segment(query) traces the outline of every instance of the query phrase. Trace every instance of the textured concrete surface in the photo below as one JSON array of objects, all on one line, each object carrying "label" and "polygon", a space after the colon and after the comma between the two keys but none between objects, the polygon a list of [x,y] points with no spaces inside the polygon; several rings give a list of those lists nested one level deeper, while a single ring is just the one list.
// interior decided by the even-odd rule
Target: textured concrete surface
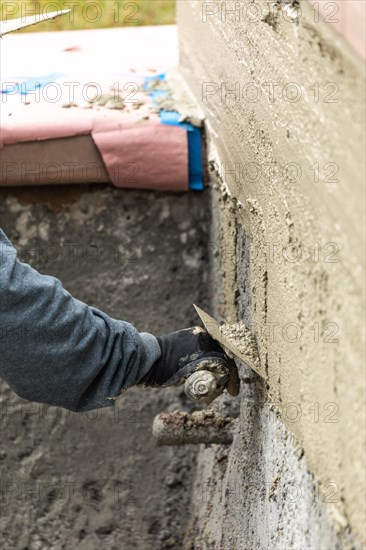
[{"label": "textured concrete surface", "polygon": [[[339,489],[335,482],[329,481],[324,492],[308,470],[304,453],[273,407],[266,403],[261,385],[249,370],[242,365],[242,392],[237,404],[240,409],[239,421],[241,429],[230,448],[222,446],[202,450],[199,455],[193,494],[191,514],[192,519],[186,537],[185,550],[258,549],[283,550],[287,549],[336,550],[358,548],[338,513],[335,504],[340,498]],[[216,407],[227,410],[231,404],[222,402]]]},{"label": "textured concrete surface", "polygon": [[[318,1],[314,0],[308,0],[315,11],[319,11],[319,15],[329,24],[333,26],[345,39],[361,57],[365,58],[366,54],[365,49],[366,25],[366,3],[358,0],[334,0],[330,2],[323,0]],[[319,19],[315,14],[315,20]]]},{"label": "textured concrete surface", "polygon": [[[304,457],[295,469],[292,449],[282,441],[270,447],[276,460],[285,448],[286,464],[278,475],[286,480],[291,471],[305,481],[307,468],[326,496],[332,485],[336,491],[331,507],[320,500],[318,519],[305,525],[301,510],[293,510],[299,521],[285,522],[286,538],[278,537],[265,511],[244,535],[245,525],[237,526],[242,504],[225,497],[214,512],[203,505],[201,515],[214,525],[213,517],[232,505],[223,524],[223,548],[232,548],[228,534],[237,533],[236,541],[246,548],[254,541],[261,548],[331,548],[344,545],[343,538],[352,530],[358,548],[364,541],[364,459],[365,455],[364,376],[364,144],[364,68],[356,55],[330,26],[314,20],[314,13],[306,3],[302,3],[302,18],[298,21],[291,21],[289,8],[296,8],[296,2],[282,2],[275,10],[270,2],[205,2],[188,0],[177,3],[182,71],[206,117],[211,172],[223,185],[219,186],[220,234],[222,293],[218,311],[231,322],[244,320],[250,323],[257,339],[261,360],[268,379],[265,401],[274,404],[291,431]],[[229,480],[241,479],[243,447],[234,447],[229,454]],[[258,423],[258,444],[265,452],[269,425],[264,419],[262,424]],[[255,18],[238,9],[236,5],[257,10]],[[283,499],[277,501],[277,514],[286,507]],[[273,474],[269,464],[259,477]],[[213,535],[212,548],[222,548]],[[298,532],[307,530],[309,534],[303,539]],[[305,498],[312,502],[310,489]],[[333,528],[328,529],[325,514]]]},{"label": "textured concrete surface", "polygon": [[[156,448],[152,439],[152,420],[160,411],[191,409],[181,389],[157,390],[131,389],[118,399],[116,408],[77,415],[63,410],[26,402],[18,398],[5,383],[1,383],[1,547],[7,550],[70,549],[91,550],[95,549],[136,550],[180,548],[187,524],[195,449]],[[208,291],[207,251],[209,219],[206,193],[178,195],[121,191],[97,186],[93,188],[66,187],[1,191],[0,217],[2,228],[19,249],[21,258],[45,273],[57,276],[74,296],[104,310],[114,317],[129,320],[140,330],[158,334],[197,324],[193,301],[207,307]]]}]

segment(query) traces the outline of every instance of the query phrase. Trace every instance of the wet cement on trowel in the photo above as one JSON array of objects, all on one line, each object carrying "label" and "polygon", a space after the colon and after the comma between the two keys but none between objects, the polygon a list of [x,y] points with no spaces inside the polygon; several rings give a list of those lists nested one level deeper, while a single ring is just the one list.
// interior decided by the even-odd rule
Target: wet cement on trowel
[{"label": "wet cement on trowel", "polygon": [[256,342],[254,337],[249,328],[242,323],[231,324],[224,324],[220,326],[221,340],[223,346],[228,355],[233,358],[238,358],[242,361],[263,378],[265,378],[265,373],[261,366]]},{"label": "wet cement on trowel", "polygon": [[226,323],[219,325],[214,318],[211,317],[197,306],[194,306],[204,325],[210,336],[219,342],[229,357],[239,359],[243,362],[263,378],[265,378],[265,372],[261,369],[261,365],[256,340],[254,335],[245,323],[241,322],[232,324]]}]

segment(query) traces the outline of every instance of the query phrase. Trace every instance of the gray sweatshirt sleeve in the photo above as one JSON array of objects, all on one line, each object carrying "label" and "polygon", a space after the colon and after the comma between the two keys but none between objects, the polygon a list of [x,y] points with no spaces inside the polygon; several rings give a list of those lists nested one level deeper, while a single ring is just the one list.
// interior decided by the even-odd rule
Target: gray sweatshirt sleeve
[{"label": "gray sweatshirt sleeve", "polygon": [[42,275],[28,265],[20,262],[15,249],[0,229],[0,375],[18,395],[28,400],[49,404],[80,412],[112,405],[120,391],[138,383],[160,356],[160,349],[157,339],[151,334],[138,332],[131,324],[113,319],[98,309],[89,306],[74,298],[64,290],[59,280],[53,277]]}]

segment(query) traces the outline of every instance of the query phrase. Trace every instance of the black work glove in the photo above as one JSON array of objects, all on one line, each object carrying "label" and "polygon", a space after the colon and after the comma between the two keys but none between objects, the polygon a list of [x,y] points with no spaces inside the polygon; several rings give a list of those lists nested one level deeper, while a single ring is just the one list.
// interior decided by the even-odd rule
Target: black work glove
[{"label": "black work glove", "polygon": [[[238,385],[238,378],[236,366],[233,360],[229,358],[219,344],[213,339],[209,335],[203,328],[198,326],[170,333],[157,338],[161,349],[161,356],[158,360],[140,382],[141,385],[157,387],[175,385],[183,382],[194,372],[202,367],[203,361],[209,361],[216,358],[228,373],[227,379],[236,380]],[[233,395],[237,395],[237,391],[234,392],[230,391]]]}]

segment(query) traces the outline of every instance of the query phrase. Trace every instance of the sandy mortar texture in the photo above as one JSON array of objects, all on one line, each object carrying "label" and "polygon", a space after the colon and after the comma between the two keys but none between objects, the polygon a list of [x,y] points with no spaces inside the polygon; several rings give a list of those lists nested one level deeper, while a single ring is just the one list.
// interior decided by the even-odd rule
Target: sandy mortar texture
[{"label": "sandy mortar texture", "polygon": [[[215,484],[221,468],[225,487],[243,488],[249,476],[254,483],[250,496],[244,488],[240,497],[214,489],[200,508],[196,525],[204,529],[196,548],[309,548],[361,547],[364,542],[365,442],[364,393],[364,161],[364,70],[361,62],[329,25],[314,21],[314,12],[302,1],[302,15],[297,23],[290,22],[268,2],[236,3],[261,7],[261,15],[256,22],[224,15],[222,10],[236,9],[235,2],[212,2],[207,16],[207,3],[187,0],[177,3],[182,72],[205,115],[209,147],[208,165],[217,189],[214,208],[221,259],[218,268],[222,290],[216,313],[231,323],[245,321],[255,335],[266,381],[256,420],[251,418],[252,409],[242,397],[242,416],[252,419],[250,431],[243,418],[242,430],[226,459],[218,461],[216,452],[206,451],[202,454],[200,488],[205,481]],[[294,479],[302,489],[302,497],[290,505],[284,498],[265,497],[267,484],[274,477],[278,486]],[[322,490],[322,497],[314,501],[307,479]],[[269,422],[271,402],[281,414]],[[356,542],[344,541],[351,532]]]}]

